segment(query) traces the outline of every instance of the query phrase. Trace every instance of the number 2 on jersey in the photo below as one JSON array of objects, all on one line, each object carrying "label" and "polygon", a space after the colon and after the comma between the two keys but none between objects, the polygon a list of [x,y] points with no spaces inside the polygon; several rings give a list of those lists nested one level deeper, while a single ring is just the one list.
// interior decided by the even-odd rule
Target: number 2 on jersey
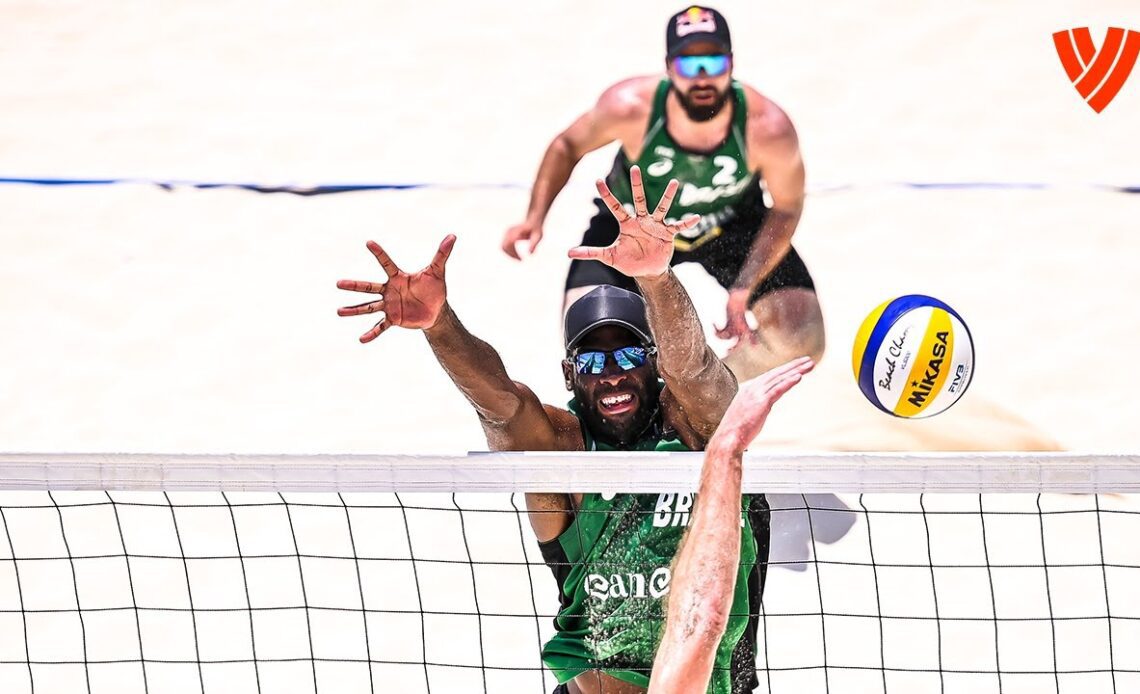
[{"label": "number 2 on jersey", "polygon": [[734,185],[737,181],[735,174],[738,168],[738,164],[737,159],[731,156],[720,155],[713,158],[713,164],[721,169],[711,179],[711,183],[716,186],[729,185]]}]

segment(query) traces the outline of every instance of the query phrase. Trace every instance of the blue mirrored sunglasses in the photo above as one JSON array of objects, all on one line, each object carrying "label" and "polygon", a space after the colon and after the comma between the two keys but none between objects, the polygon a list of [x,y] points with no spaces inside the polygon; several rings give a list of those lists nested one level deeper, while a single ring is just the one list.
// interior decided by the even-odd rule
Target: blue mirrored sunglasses
[{"label": "blue mirrored sunglasses", "polygon": [[716,77],[724,74],[729,70],[730,57],[724,54],[716,55],[686,55],[678,56],[673,59],[673,65],[678,74],[689,79],[697,77],[702,70],[710,77]]},{"label": "blue mirrored sunglasses", "polygon": [[611,355],[614,360],[623,371],[628,371],[644,365],[650,355],[656,353],[656,348],[646,348],[638,346],[629,346],[616,349],[608,352],[595,350],[580,352],[572,356],[578,375],[599,375],[605,370],[607,355]]}]

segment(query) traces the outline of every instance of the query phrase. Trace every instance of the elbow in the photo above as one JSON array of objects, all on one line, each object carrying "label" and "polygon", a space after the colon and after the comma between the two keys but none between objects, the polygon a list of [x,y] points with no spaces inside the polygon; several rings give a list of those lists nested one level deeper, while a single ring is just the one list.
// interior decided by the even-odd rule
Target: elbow
[{"label": "elbow", "polygon": [[576,146],[571,137],[565,131],[556,136],[549,147],[549,151],[553,154],[572,164],[579,162],[586,152]]},{"label": "elbow", "polygon": [[772,227],[775,233],[779,233],[790,238],[798,224],[802,214],[802,198],[798,201],[787,203],[774,205],[769,214],[773,217],[773,222]]}]

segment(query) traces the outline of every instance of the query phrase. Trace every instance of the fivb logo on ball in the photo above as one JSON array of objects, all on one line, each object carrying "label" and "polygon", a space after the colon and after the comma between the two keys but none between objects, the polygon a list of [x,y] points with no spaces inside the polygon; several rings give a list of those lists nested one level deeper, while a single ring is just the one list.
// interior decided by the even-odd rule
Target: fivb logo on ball
[{"label": "fivb logo on ball", "polygon": [[939,300],[923,295],[908,295],[882,303],[864,321],[857,334],[853,354],[853,368],[860,390],[877,407],[887,413],[906,418],[928,417],[945,411],[960,398],[970,383],[973,372],[973,342],[965,323],[953,309]]}]

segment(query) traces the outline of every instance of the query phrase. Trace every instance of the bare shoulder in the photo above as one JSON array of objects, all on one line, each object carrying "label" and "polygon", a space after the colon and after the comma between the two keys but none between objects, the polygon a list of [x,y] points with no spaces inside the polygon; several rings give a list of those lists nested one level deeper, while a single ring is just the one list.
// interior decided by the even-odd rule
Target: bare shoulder
[{"label": "bare shoulder", "polygon": [[751,144],[795,144],[797,140],[796,130],[789,116],[777,103],[751,86],[744,85],[748,112],[747,127],[747,136]]},{"label": "bare shoulder", "polygon": [[660,76],[637,76],[620,81],[607,88],[598,99],[597,110],[603,115],[618,121],[633,121],[647,119],[652,109],[654,93],[660,80]]}]

